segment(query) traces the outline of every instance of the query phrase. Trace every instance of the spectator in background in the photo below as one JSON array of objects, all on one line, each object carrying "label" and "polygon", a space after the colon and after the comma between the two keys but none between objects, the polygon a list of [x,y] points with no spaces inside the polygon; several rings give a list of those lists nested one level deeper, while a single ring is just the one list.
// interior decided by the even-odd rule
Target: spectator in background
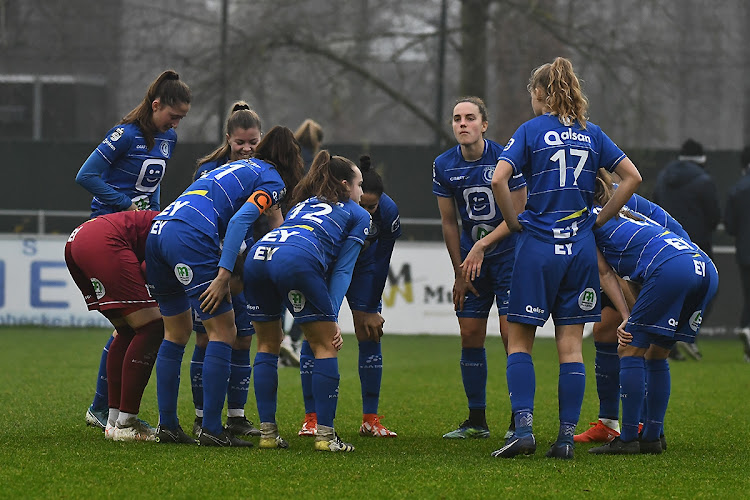
[{"label": "spectator in background", "polygon": [[[712,235],[721,219],[720,206],[715,182],[705,170],[706,158],[702,144],[690,138],[683,143],[677,160],[670,163],[658,174],[652,200],[673,216],[687,232],[692,242],[696,244],[713,260],[712,243]],[[692,357],[698,361],[702,357],[696,344],[687,344],[680,342],[679,345]],[[670,356],[673,360],[681,360],[680,352],[675,347]],[[710,307],[704,313],[704,320],[710,311]]]},{"label": "spectator in background", "polygon": [[713,259],[712,248],[712,235],[721,218],[717,189],[713,179],[705,170],[706,157],[702,145],[693,139],[687,139],[682,146],[677,160],[670,163],[660,172],[657,178],[652,200],[673,216],[685,229],[693,242],[699,246]]},{"label": "spectator in background", "polygon": [[[323,137],[323,130],[320,124],[309,118],[304,120],[295,132],[294,136],[300,146],[305,172],[309,171],[312,161],[320,150]],[[282,341],[279,360],[281,366],[286,366],[299,367],[302,345],[302,331],[298,321],[293,321],[288,333],[284,337]]]},{"label": "spectator in background", "polygon": [[740,336],[744,343],[745,360],[750,362],[750,176],[746,174],[750,171],[750,146],[746,146],[743,150],[741,156],[741,167],[742,177],[730,190],[728,194],[724,220],[727,233],[735,237],[736,259],[739,268],[743,294],[743,305],[740,320],[741,331]]}]

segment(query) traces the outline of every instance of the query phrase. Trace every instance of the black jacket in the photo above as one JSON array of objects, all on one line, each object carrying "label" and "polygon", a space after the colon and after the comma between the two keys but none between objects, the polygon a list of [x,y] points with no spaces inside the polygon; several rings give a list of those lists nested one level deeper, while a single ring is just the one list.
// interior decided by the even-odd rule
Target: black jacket
[{"label": "black jacket", "polygon": [[712,255],[712,234],[721,219],[721,213],[716,186],[709,174],[698,164],[688,161],[678,161],[670,162],[660,173],[657,178],[653,196],[653,201],[670,213],[685,229],[693,242],[700,246],[707,254]]},{"label": "black jacket", "polygon": [[735,237],[736,255],[737,262],[744,266],[750,266],[750,175],[745,174],[730,190],[727,199],[725,215],[725,225],[727,233]]}]

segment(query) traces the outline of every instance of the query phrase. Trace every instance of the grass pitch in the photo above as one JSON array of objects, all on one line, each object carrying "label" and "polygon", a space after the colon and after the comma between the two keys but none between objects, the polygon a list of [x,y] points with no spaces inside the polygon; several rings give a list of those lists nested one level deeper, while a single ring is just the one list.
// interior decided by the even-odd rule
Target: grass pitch
[{"label": "grass pitch", "polygon": [[[83,417],[93,395],[96,368],[108,331],[0,327],[0,498],[118,497],[123,498],[570,498],[651,498],[744,497],[750,486],[750,364],[744,363],[739,341],[704,339],[700,344],[705,358],[701,361],[672,362],[672,394],[665,427],[670,449],[660,456],[603,457],[587,454],[588,445],[577,445],[574,461],[551,460],[543,457],[557,433],[557,364],[554,342],[542,338],[536,341],[534,356],[537,379],[535,430],[539,447],[535,456],[503,460],[488,456],[499,445],[510,417],[501,339],[488,338],[488,420],[493,435],[489,440],[447,441],[440,436],[456,427],[467,415],[458,362],[460,350],[458,337],[385,335],[383,344],[384,370],[380,409],[386,425],[399,433],[398,439],[361,438],[357,434],[361,418],[356,339],[348,334],[340,358],[341,384],[336,427],[341,437],[357,446],[350,454],[314,453],[312,439],[296,436],[304,413],[297,369],[280,368],[278,422],[281,433],[290,443],[289,450],[219,449],[149,443],[117,443],[105,441],[102,432],[85,426]],[[586,429],[598,412],[593,367],[593,343],[589,338],[583,347],[587,370],[587,390],[578,431]],[[181,386],[179,413],[183,427],[189,432],[193,417],[188,370],[193,343],[186,348]],[[155,425],[158,417],[153,376],[143,400],[141,417]],[[246,409],[249,418],[258,424],[252,393]]]}]

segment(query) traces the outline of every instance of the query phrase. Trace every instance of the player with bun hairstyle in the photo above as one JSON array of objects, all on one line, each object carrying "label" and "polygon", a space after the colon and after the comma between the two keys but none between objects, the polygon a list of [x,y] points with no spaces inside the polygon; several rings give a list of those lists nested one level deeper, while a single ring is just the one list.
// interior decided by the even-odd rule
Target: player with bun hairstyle
[{"label": "player with bun hairstyle", "polygon": [[287,448],[289,444],[279,435],[276,419],[279,353],[283,334],[281,322],[282,305],[290,310],[300,325],[314,356],[311,380],[311,389],[317,421],[315,449],[320,451],[349,452],[355,450],[352,445],[341,440],[334,429],[334,419],[337,406],[339,382],[337,352],[343,343],[338,324],[338,314],[341,303],[350,285],[355,264],[368,235],[370,224],[370,214],[358,204],[362,195],[362,175],[356,165],[344,157],[330,155],[327,150],[321,150],[315,158],[308,173],[294,190],[293,199],[297,204],[289,211],[283,224],[260,239],[249,251],[245,264],[245,281],[252,284],[245,291],[251,318],[255,327],[258,345],[255,361],[254,385],[262,434],[260,448]]},{"label": "player with bun hairstyle", "polygon": [[[634,193],[642,180],[636,167],[601,129],[587,119],[588,102],[569,60],[558,56],[552,63],[545,64],[533,70],[528,86],[535,118],[523,124],[514,134],[500,156],[492,180],[492,189],[508,228],[514,232],[521,231],[516,247],[516,258],[511,279],[508,313],[509,333],[506,377],[515,421],[515,433],[492,456],[502,458],[535,453],[536,443],[532,430],[536,381],[531,354],[537,326],[542,326],[551,314],[555,325],[555,336],[560,366],[558,389],[560,432],[546,456],[572,460],[575,429],[579,418],[585,387],[585,371],[582,354],[583,323],[600,321],[599,278],[593,227],[602,225],[615,215]],[[597,215],[592,213],[597,172],[600,168],[615,171],[622,180],[614,194]],[[523,173],[529,193],[526,209],[519,215],[510,196],[509,179]]]},{"label": "player with bun hairstyle", "polygon": [[[166,163],[173,154],[177,138],[174,130],[189,111],[192,97],[190,89],[174,70],[165,70],[149,86],[143,100],[106,134],[105,138],[82,165],[76,177],[76,182],[92,194],[91,217],[120,211],[146,209],[160,211],[160,184],[166,168]],[[107,356],[115,336],[114,332],[105,346],[101,357],[95,397],[86,414],[86,424],[104,429],[107,421],[107,379],[106,370]]]},{"label": "player with bun hairstyle", "polygon": [[193,183],[186,191],[156,217],[147,241],[146,250],[148,281],[152,286],[164,319],[165,337],[159,350],[157,365],[157,394],[160,415],[157,442],[194,443],[180,427],[177,412],[180,367],[185,348],[192,330],[191,308],[198,313],[207,331],[208,339],[203,367],[204,411],[199,443],[204,446],[252,446],[249,442],[235,437],[223,429],[221,415],[227,393],[232,347],[236,338],[235,316],[231,305],[229,282],[243,241],[255,220],[272,206],[282,203],[287,189],[294,189],[302,174],[302,162],[297,144],[290,129],[276,126],[258,144],[253,158],[229,163],[213,170]]},{"label": "player with bun hairstyle", "polygon": [[[246,248],[253,245],[251,236],[235,265],[230,282],[230,287],[237,331],[237,337],[232,349],[229,381],[227,396],[227,423],[225,428],[230,434],[246,436],[260,436],[260,431],[246,418],[244,408],[247,401],[251,373],[250,352],[254,331],[247,312],[243,291],[242,272]],[[262,137],[261,121],[259,116],[245,101],[239,100],[232,105],[225,127],[225,141],[212,152],[198,160],[193,181],[216,168],[230,162],[250,158]],[[190,367],[191,384],[196,416],[193,425],[193,433],[197,436],[201,430],[203,415],[203,365],[208,339],[205,328],[198,314],[193,312],[193,329],[196,333],[196,340]],[[266,213],[273,212],[278,225],[283,220],[278,213],[278,208],[274,205]],[[254,233],[257,225],[267,225],[265,213],[253,226]]]},{"label": "player with bun hairstyle", "polygon": [[[506,345],[507,331],[506,321],[508,290],[513,263],[516,234],[486,246],[486,237],[502,225],[503,219],[489,184],[503,146],[484,137],[489,125],[487,110],[483,101],[476,96],[459,99],[453,108],[452,127],[458,145],[438,156],[433,165],[433,192],[437,197],[441,217],[443,236],[454,271],[453,302],[460,329],[461,341],[460,370],[469,411],[468,418],[455,429],[442,436],[447,439],[488,438],[490,433],[485,414],[486,405],[487,363],[485,345],[489,313],[494,301],[498,308],[500,332]],[[520,211],[526,200],[525,182],[519,173],[511,181],[512,199]],[[458,224],[458,215],[462,220],[461,230]],[[468,273],[464,272],[470,267],[474,270]]]},{"label": "player with bun hairstyle", "polygon": [[[358,363],[363,407],[363,419],[359,432],[361,436],[396,437],[396,433],[382,425],[378,411],[383,365],[382,353],[380,340],[383,334],[382,297],[386,282],[395,241],[401,234],[399,214],[396,204],[384,191],[382,178],[371,166],[370,156],[360,156],[359,165],[363,178],[360,204],[371,216],[372,220],[366,241],[357,261],[346,297],[352,312],[355,332],[358,341],[359,353]],[[306,416],[299,436],[314,436],[317,423],[314,400],[312,396],[312,368],[314,364],[314,357],[308,341],[302,341],[300,369]]]}]

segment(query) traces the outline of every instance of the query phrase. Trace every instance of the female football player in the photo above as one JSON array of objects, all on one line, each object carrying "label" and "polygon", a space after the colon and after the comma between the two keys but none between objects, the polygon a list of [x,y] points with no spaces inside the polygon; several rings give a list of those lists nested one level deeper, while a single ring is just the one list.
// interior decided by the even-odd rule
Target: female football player
[{"label": "female football player", "polygon": [[[358,363],[363,407],[363,419],[359,432],[362,436],[385,437],[397,437],[396,433],[383,425],[378,414],[379,399],[383,367],[382,353],[380,340],[383,334],[383,325],[385,321],[381,315],[382,305],[381,299],[386,282],[395,241],[401,234],[399,214],[396,204],[384,191],[382,178],[371,166],[370,156],[361,156],[359,165],[363,178],[360,205],[370,213],[372,221],[365,245],[358,258],[346,297],[351,310],[359,349]],[[300,369],[306,416],[299,436],[315,436],[317,417],[315,413],[315,402],[312,395],[312,368],[314,364],[314,357],[308,341],[302,341]]]},{"label": "female football player", "polygon": [[[604,445],[588,450],[595,454],[616,454],[661,453],[664,449],[663,424],[668,404],[671,382],[667,357],[677,341],[692,343],[699,331],[703,313],[718,289],[718,274],[711,259],[695,245],[652,221],[625,208],[619,215],[594,230],[601,269],[612,271],[641,285],[641,290],[631,312],[622,314],[624,319],[618,329],[620,365],[619,378],[621,388],[622,414],[623,425],[620,435]],[[595,214],[613,195],[612,184],[600,177],[597,183]],[[618,289],[606,289],[608,295],[621,311],[623,299]],[[646,398],[646,408],[642,435],[639,440],[639,425],[642,415],[644,394]],[[648,394],[645,393],[645,384],[648,379]]]},{"label": "female football player", "polygon": [[[558,437],[546,456],[566,459],[573,458],[573,438],[579,417],[585,386],[585,372],[582,356],[583,323],[600,321],[598,266],[592,228],[609,220],[634,193],[642,178],[634,165],[600,128],[586,119],[588,104],[569,60],[560,57],[533,70],[528,87],[535,118],[525,123],[515,132],[499,158],[492,181],[492,188],[508,228],[515,232],[522,230],[516,245],[516,259],[512,273],[508,311],[509,335],[506,373],[515,423],[515,435],[491,455],[504,458],[534,453],[537,444],[532,430],[535,384],[535,374],[531,354],[536,330],[552,314],[560,366],[558,391],[560,427]],[[599,167],[617,172],[622,181],[614,195],[597,216],[592,215],[594,185]],[[518,215],[509,191],[509,179],[523,173],[529,193],[525,211]]]},{"label": "female football player", "polygon": [[213,170],[192,184],[187,190],[156,217],[147,244],[147,272],[164,319],[165,338],[159,350],[157,365],[157,394],[159,403],[160,423],[157,429],[157,442],[192,442],[180,428],[177,416],[177,401],[181,360],[192,329],[191,307],[199,315],[207,331],[208,339],[203,367],[204,411],[199,443],[205,446],[252,446],[249,442],[235,437],[223,430],[221,415],[227,393],[232,347],[236,338],[235,320],[230,297],[229,281],[243,241],[254,221],[271,207],[280,203],[287,189],[293,189],[302,175],[302,162],[297,144],[289,128],[273,127],[259,144],[253,158],[229,163]]},{"label": "female football player", "polygon": [[[502,146],[483,137],[489,125],[485,103],[479,97],[468,97],[459,100],[454,106],[452,120],[453,131],[458,144],[436,158],[433,167],[433,192],[437,197],[441,218],[443,236],[454,271],[453,301],[460,329],[461,345],[460,370],[469,410],[468,418],[454,430],[443,435],[447,439],[488,438],[490,433],[485,414],[486,400],[487,365],[485,343],[488,316],[492,303],[496,302],[500,319],[500,331],[505,345],[507,336],[507,310],[508,290],[514,258],[515,235],[507,238],[487,249],[483,268],[473,281],[464,278],[461,266],[469,251],[504,220],[496,203],[490,184],[498,157],[502,151]],[[522,210],[526,200],[525,182],[519,172],[510,182],[511,198],[517,210]],[[461,217],[462,227],[459,231],[457,216]]]},{"label": "female football player", "polygon": [[[160,74],[150,85],[141,103],[108,132],[102,142],[91,154],[81,167],[75,181],[92,194],[91,217],[120,211],[141,209],[160,210],[160,183],[164,174],[167,162],[173,153],[177,137],[174,130],[189,111],[192,97],[190,89],[172,69]],[[105,346],[101,357],[95,397],[86,414],[86,421],[88,425],[104,428],[106,424],[107,406],[107,382],[106,369],[107,355],[114,337],[114,333]]]},{"label": "female football player", "polygon": [[[248,315],[243,292],[242,273],[244,258],[244,251],[243,257],[238,259],[230,280],[230,287],[237,331],[237,337],[232,349],[229,381],[227,396],[227,423],[225,428],[230,434],[248,436],[257,436],[261,433],[245,416],[245,405],[247,401],[251,373],[250,352],[254,331]],[[197,180],[203,175],[224,164],[251,157],[262,136],[260,116],[244,101],[237,101],[232,106],[225,126],[226,132],[225,141],[211,153],[199,159],[193,181]],[[203,365],[208,339],[205,328],[198,314],[194,313],[193,329],[196,333],[196,341],[190,367],[191,385],[196,415],[192,432],[197,436],[202,425],[203,413]],[[275,205],[268,212],[278,210]],[[259,222],[255,221],[254,231]],[[252,246],[252,240],[246,246]]]},{"label": "female football player", "polygon": [[261,429],[260,448],[287,448],[288,444],[279,434],[276,422],[276,410],[278,375],[278,357],[283,333],[280,320],[282,305],[286,305],[300,325],[315,357],[311,385],[317,422],[315,449],[320,451],[347,452],[355,450],[352,445],[341,440],[333,428],[337,404],[339,380],[337,352],[342,342],[337,318],[340,306],[350,284],[355,263],[367,237],[370,224],[370,214],[358,204],[362,195],[362,176],[359,169],[347,158],[331,155],[323,149],[315,158],[309,172],[294,191],[293,200],[298,203],[288,214],[283,224],[263,237],[251,249],[245,262],[245,281],[253,285],[245,289],[248,307],[257,334],[258,350],[255,360],[254,384]]},{"label": "female football player", "polygon": [[138,417],[142,395],[150,376],[159,346],[164,335],[163,324],[156,301],[149,295],[142,269],[145,258],[145,244],[152,220],[159,212],[144,210],[106,214],[87,221],[72,232],[66,244],[65,260],[72,277],[84,296],[89,310],[99,310],[119,332],[110,347],[106,364],[108,391],[108,418],[105,425],[105,438],[117,441],[154,441],[154,429]]}]

